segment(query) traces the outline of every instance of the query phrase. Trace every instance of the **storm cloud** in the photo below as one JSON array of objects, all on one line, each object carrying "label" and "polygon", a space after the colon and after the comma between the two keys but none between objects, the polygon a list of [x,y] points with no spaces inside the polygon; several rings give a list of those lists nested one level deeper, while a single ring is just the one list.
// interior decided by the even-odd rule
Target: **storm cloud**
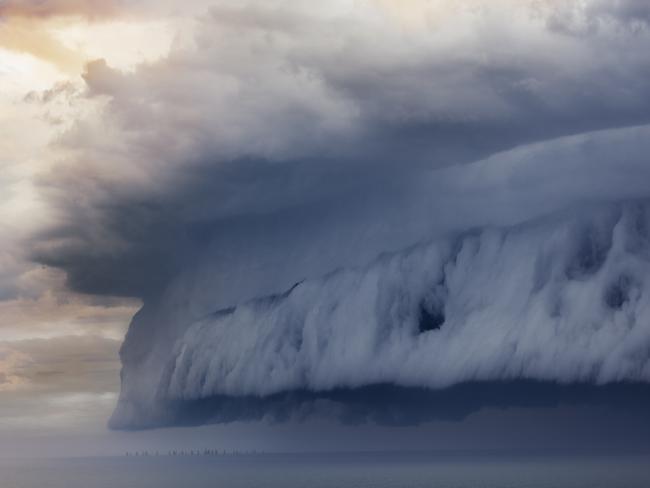
[{"label": "storm cloud", "polygon": [[235,3],[215,2],[184,31],[166,58],[125,73],[100,60],[88,64],[80,102],[98,108],[69,128],[57,145],[65,156],[42,180],[41,191],[57,211],[56,223],[33,237],[29,247],[34,261],[66,270],[69,285],[78,292],[144,298],[122,348],[123,378],[121,398],[112,422],[115,428],[168,423],[170,402],[227,397],[263,397],[294,391],[322,392],[381,384],[439,389],[464,382],[524,379],[571,382],[648,382],[647,242],[650,109],[647,13],[639,2],[473,2],[412,2],[417,20],[398,2],[336,2],[318,5],[291,1]]}]

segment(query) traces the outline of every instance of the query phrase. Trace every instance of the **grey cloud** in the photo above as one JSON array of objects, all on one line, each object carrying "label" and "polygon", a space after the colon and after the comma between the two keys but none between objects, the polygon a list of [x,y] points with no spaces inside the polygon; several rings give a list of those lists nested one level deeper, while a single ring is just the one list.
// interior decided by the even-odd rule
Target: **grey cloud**
[{"label": "grey cloud", "polygon": [[0,301],[8,300],[15,297],[19,293],[19,289],[15,282],[22,271],[22,267],[18,264],[14,258],[7,253],[2,260],[2,267],[0,270]]},{"label": "grey cloud", "polygon": [[[450,16],[435,28],[407,28],[369,8],[359,10],[281,2],[241,6],[222,1],[198,22],[192,43],[176,46],[167,59],[122,74],[100,60],[90,64],[85,75],[88,101],[105,104],[100,116],[81,119],[59,142],[71,156],[40,182],[43,193],[58,211],[59,220],[30,242],[33,260],[65,270],[72,288],[89,293],[143,297],[146,303],[132,323],[122,351],[125,377],[115,425],[152,421],[166,415],[167,400],[199,400],[216,395],[268,395],[295,390],[366,386],[375,382],[440,388],[466,380],[491,380],[521,377],[565,381],[647,381],[646,330],[639,324],[645,316],[645,274],[627,271],[633,262],[646,267],[644,255],[617,247],[618,262],[582,281],[562,267],[582,241],[581,221],[593,222],[614,240],[614,221],[627,228],[635,209],[612,221],[610,215],[648,199],[647,125],[650,120],[647,53],[650,39],[644,30],[588,25],[600,3],[588,2],[572,9],[550,8],[537,17],[527,3],[515,6],[516,22],[498,4]],[[424,338],[409,335],[416,321],[413,306],[403,313],[400,299],[419,304],[424,285],[459,263],[452,258],[450,234],[463,235],[468,269],[458,273],[458,289],[444,299],[459,300],[455,321],[478,329],[469,337],[438,331]],[[422,360],[358,364],[366,344],[359,344],[349,362],[333,360],[346,349],[333,347],[328,355],[306,355],[290,345],[314,315],[325,314],[314,332],[345,344],[344,327],[330,314],[344,303],[358,320],[348,330],[367,335],[403,359],[410,352]],[[522,278],[531,288],[512,301],[489,285],[515,271],[531,273]],[[463,361],[452,352],[489,339],[478,331],[487,325],[509,336]],[[639,335],[641,346],[613,352],[602,346],[618,321],[626,321],[625,345]],[[590,355],[562,346],[574,332],[595,347]],[[406,250],[422,245],[439,259],[428,269]],[[591,311],[564,308],[575,293],[599,304]],[[557,275],[538,280],[532,265],[547,256]],[[535,336],[555,327],[564,332],[547,339],[539,352]],[[398,307],[379,316],[364,298]],[[624,235],[621,247],[643,238],[641,230]],[[280,304],[261,298],[279,296],[300,283]],[[387,276],[384,296],[370,285]],[[604,320],[596,312],[608,317],[597,332],[584,325]],[[481,298],[505,305],[496,309],[485,308]],[[483,247],[495,255],[471,261]],[[237,311],[200,321],[215,311],[233,309]],[[392,316],[384,331],[372,327]],[[368,279],[367,297],[357,287]],[[382,252],[399,256],[381,261]]]},{"label": "grey cloud", "polygon": [[[79,17],[87,20],[99,22],[119,18],[126,18],[136,16],[160,16],[178,10],[178,6],[174,0],[45,0],[3,0],[0,4],[0,20],[16,18],[35,20],[46,20],[54,18]],[[185,8],[189,10],[196,8],[204,8],[209,1],[192,0],[186,3]]]},{"label": "grey cloud", "polygon": [[[166,403],[165,415],[154,419],[145,413],[129,424],[113,423],[120,429],[146,429],[163,425],[188,426],[211,424],[223,424],[238,421],[265,421],[272,424],[291,422],[299,424],[308,420],[333,420],[346,425],[373,424],[381,426],[423,426],[429,422],[461,422],[482,409],[548,409],[571,406],[582,408],[605,407],[610,417],[634,419],[635,428],[647,433],[648,427],[643,420],[643,413],[650,405],[650,388],[643,384],[619,384],[603,386],[588,384],[562,384],[519,380],[513,381],[465,383],[439,390],[380,384],[355,388],[345,388],[322,391],[300,390],[267,396],[214,396],[199,400],[174,400]],[[627,439],[617,441],[628,446],[630,437],[643,438],[640,431],[633,435],[628,431]],[[608,432],[609,441],[619,436],[622,432]]]},{"label": "grey cloud", "polygon": [[600,17],[611,18],[636,27],[643,26],[647,27],[650,20],[650,5],[646,2],[642,0],[613,0],[609,1],[603,0],[592,2],[588,10],[590,14],[596,17]]},{"label": "grey cloud", "polygon": [[123,2],[120,0],[50,0],[46,1],[34,0],[4,0],[0,6],[0,18],[9,17],[48,18],[48,17],[78,15],[91,18],[98,18],[108,16],[115,15],[119,7]]},{"label": "grey cloud", "polygon": [[[61,142],[75,154],[68,165],[45,177],[44,188],[69,217],[50,233],[39,237],[36,260],[68,270],[75,289],[95,292],[137,295],[156,293],[182,265],[177,259],[191,252],[195,237],[219,226],[218,221],[327,201],[365,196],[388,182],[417,177],[418,170],[470,161],[519,144],[598,129],[648,122],[647,37],[605,33],[585,39],[565,39],[546,30],[543,22],[533,22],[539,37],[521,40],[502,18],[493,26],[478,13],[466,23],[485,39],[450,41],[454,18],[442,33],[386,31],[378,38],[376,25],[360,16],[322,13],[305,8],[249,5],[244,7],[224,4],[200,21],[193,48],[177,47],[167,60],[140,68],[133,74],[119,73],[100,61],[89,64],[86,76],[88,96],[108,98],[102,121],[82,120]],[[459,43],[456,49],[440,49],[435,42]],[[503,49],[520,43],[523,48]]]}]

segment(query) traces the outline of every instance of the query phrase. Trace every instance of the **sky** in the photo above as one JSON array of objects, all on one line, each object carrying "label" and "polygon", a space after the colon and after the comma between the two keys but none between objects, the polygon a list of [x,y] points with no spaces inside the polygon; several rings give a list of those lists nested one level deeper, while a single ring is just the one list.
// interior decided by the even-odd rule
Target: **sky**
[{"label": "sky", "polygon": [[[194,0],[0,0],[0,455],[54,454],[62,442],[70,454],[209,443],[224,448],[301,449],[355,447],[445,448],[553,446],[575,438],[579,446],[599,446],[618,434],[621,446],[638,446],[650,428],[639,407],[647,405],[650,376],[650,294],[648,280],[650,88],[650,8],[644,0],[335,0],[330,2]],[[476,399],[418,396],[410,390],[513,380],[513,390],[469,390]],[[528,381],[586,384],[587,390],[537,390]],[[373,391],[374,385],[397,386],[384,395]],[[631,384],[629,391],[606,390],[617,383]],[[438,322],[424,331],[422,316]]]}]

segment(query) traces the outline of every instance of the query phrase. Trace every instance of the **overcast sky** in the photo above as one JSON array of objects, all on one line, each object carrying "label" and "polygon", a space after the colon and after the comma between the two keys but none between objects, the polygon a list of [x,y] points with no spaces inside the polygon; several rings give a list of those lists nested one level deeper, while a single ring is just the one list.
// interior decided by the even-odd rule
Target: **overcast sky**
[{"label": "overcast sky", "polygon": [[[608,415],[601,404],[544,411],[514,403],[507,416],[494,402],[471,409],[463,421],[427,417],[425,427],[341,426],[331,418],[308,424],[241,423],[142,433],[108,432],[106,426],[120,395],[120,348],[133,315],[146,304],[124,347],[129,379],[115,425],[168,424],[137,410],[162,389],[185,399],[210,394],[257,394],[292,389],[366,385],[375,381],[440,387],[466,380],[529,377],[554,380],[649,381],[646,257],[630,249],[636,234],[620,237],[622,228],[647,217],[650,137],[650,5],[644,0],[362,0],[306,1],[0,0],[0,454],[39,452],[51,454],[63,438],[73,453],[209,442],[221,448],[303,449],[317,432],[323,449],[352,446],[461,447],[540,446],[568,437],[545,438],[544,418],[566,432],[581,432]],[[270,354],[258,337],[277,338],[290,317],[308,323],[312,311],[338,307],[360,317],[350,329],[332,314],[319,330],[343,344],[363,336],[337,333],[376,326],[363,315],[367,297],[409,296],[421,284],[444,275],[446,291],[464,305],[447,309],[447,322],[467,323],[473,338],[457,335],[428,349],[420,339],[388,341],[392,355],[362,362],[361,345],[349,361],[333,346],[332,356]],[[608,244],[615,254],[593,281],[570,278],[547,293],[585,304],[625,273],[624,302],[636,300],[636,308],[612,311],[611,323],[629,327],[593,332],[595,311],[586,306],[559,315],[574,328],[542,337],[538,308],[518,309],[513,298],[471,318],[471,311],[497,298],[465,284],[481,278],[506,289],[515,270],[519,285],[535,273],[538,255],[571,260],[572,227],[586,223],[613,236]],[[494,317],[522,357],[486,352],[458,362],[457,351],[484,344],[484,317]],[[449,236],[485,228],[505,230],[479,238],[485,253],[462,269],[462,250],[449,268]],[[185,373],[172,371],[168,384],[149,374],[167,368],[176,339],[194,351]],[[251,302],[237,317],[206,332],[200,321],[210,313]],[[271,310],[260,298],[282,294],[303,280],[290,300]],[[635,431],[630,422],[614,419],[598,438]],[[505,442],[491,426],[505,423],[522,431]],[[279,370],[289,356],[300,377],[259,373]],[[508,324],[524,320],[530,331],[515,334]],[[573,340],[591,354],[562,349]],[[466,254],[477,244],[470,239],[459,244]],[[586,216],[584,207],[604,205]],[[216,350],[223,364],[211,360]]]}]

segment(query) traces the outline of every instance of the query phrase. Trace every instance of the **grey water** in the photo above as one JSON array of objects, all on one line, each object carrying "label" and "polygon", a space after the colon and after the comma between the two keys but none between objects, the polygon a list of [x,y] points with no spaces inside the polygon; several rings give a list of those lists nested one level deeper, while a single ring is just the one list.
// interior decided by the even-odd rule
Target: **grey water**
[{"label": "grey water", "polygon": [[206,457],[137,457],[0,460],[0,488],[247,488],[251,487],[286,488],[302,487],[317,488],[415,488],[419,487],[450,488],[650,488],[650,455],[564,457],[560,456],[479,456],[424,454],[357,453],[353,454],[276,454]]}]

